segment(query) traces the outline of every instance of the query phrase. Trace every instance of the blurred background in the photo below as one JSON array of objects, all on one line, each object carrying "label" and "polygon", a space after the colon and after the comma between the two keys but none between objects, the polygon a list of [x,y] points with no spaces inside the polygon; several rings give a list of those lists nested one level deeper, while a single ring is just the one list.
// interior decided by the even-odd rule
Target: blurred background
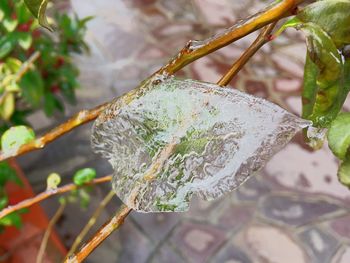
[{"label": "blurred background", "polygon": [[[302,135],[297,135],[287,146],[272,159],[261,173],[247,181],[240,189],[212,202],[193,200],[190,211],[185,213],[144,214],[132,212],[121,228],[112,234],[85,262],[128,262],[132,263],[153,262],[220,262],[243,263],[259,262],[294,263],[350,263],[350,191],[339,183],[336,175],[337,163],[327,146],[314,153],[303,141]],[[87,24],[85,41],[90,48],[90,53],[73,54],[73,60],[80,72],[79,78],[80,88],[76,90],[76,106],[67,106],[64,113],[55,113],[49,118],[41,111],[36,111],[28,116],[28,120],[38,135],[56,126],[78,110],[90,108],[127,92],[169,60],[190,39],[204,39],[232,25],[238,20],[256,12],[265,6],[269,1],[198,0],[65,0],[55,2],[53,8],[70,15],[76,14],[80,18],[94,16]],[[305,55],[304,37],[293,29],[288,29],[285,33],[261,49],[231,83],[232,87],[267,99],[298,115],[302,109],[299,95],[301,90]],[[36,193],[45,190],[47,175],[53,172],[61,173],[64,182],[70,182],[74,171],[82,167],[95,167],[99,176],[111,174],[112,170],[108,162],[93,153],[90,147],[90,123],[60,138],[42,150],[19,157],[18,162]],[[258,34],[254,33],[245,38],[193,63],[182,70],[177,76],[216,83]],[[64,246],[69,247],[102,199],[110,190],[110,184],[96,186],[91,195],[90,205],[85,209],[69,204],[56,226],[57,233]],[[120,203],[116,196],[98,220],[95,229],[113,215]],[[53,216],[59,205],[56,197],[41,203],[49,218]],[[36,235],[36,242],[40,242]]]}]

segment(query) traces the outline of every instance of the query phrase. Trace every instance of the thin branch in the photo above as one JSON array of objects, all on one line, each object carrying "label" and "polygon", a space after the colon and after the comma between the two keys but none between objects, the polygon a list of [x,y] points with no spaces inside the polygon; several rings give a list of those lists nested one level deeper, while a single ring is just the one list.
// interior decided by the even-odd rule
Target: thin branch
[{"label": "thin branch", "polygon": [[64,210],[66,206],[66,202],[62,202],[59,207],[55,214],[50,221],[48,225],[41,243],[38,254],[36,259],[36,263],[42,263],[43,261],[44,255],[47,245],[50,235],[54,226],[57,222],[63,213]]},{"label": "thin branch", "polygon": [[[189,41],[185,47],[166,65],[153,74],[174,74],[185,66],[198,59],[235,41],[245,36],[254,31],[259,29],[292,13],[296,6],[306,0],[283,0],[272,5],[268,8],[240,22],[236,25],[228,29],[225,33],[217,35],[205,41]],[[47,134],[36,140],[27,144],[21,146],[18,150],[11,153],[0,153],[0,161],[4,160],[10,157],[14,157],[33,150],[41,149],[50,142],[77,127],[83,124],[93,120],[104,110],[108,103],[107,103],[90,110],[84,110],[80,112],[67,122],[62,124]]]},{"label": "thin branch", "polygon": [[264,27],[259,35],[253,43],[231,67],[229,71],[219,80],[217,84],[221,86],[226,86],[250,59],[262,46],[271,40],[271,33],[277,22],[274,22],[269,25]]},{"label": "thin branch", "polygon": [[106,103],[89,110],[83,110],[78,113],[71,118],[66,122],[53,129],[49,132],[41,137],[38,138],[33,141],[23,145],[16,150],[18,151],[0,152],[0,161],[13,157],[18,156],[25,153],[43,148],[49,143],[72,130],[77,127],[93,120],[105,109],[108,103]]},{"label": "thin branch", "polygon": [[[27,199],[15,205],[9,206],[1,211],[0,212],[0,219],[13,212],[24,208],[29,207],[50,197],[55,195],[60,194],[77,189],[80,187],[74,184],[69,184],[64,186],[63,186],[53,190],[51,189],[43,192],[32,198]],[[98,184],[111,181],[112,177],[113,176],[109,175],[107,176],[106,176],[95,179],[89,183],[85,184],[87,185],[91,185]]]},{"label": "thin branch", "polygon": [[66,262],[81,262],[107,238],[113,231],[119,228],[132,209],[126,206],[127,205],[122,205],[122,206],[113,217],[100,228],[94,235],[90,241],[89,241],[74,255],[73,255],[64,261]]},{"label": "thin branch", "polygon": [[241,21],[221,34],[215,35],[215,36],[204,41],[189,41],[179,53],[179,54],[169,61],[170,62],[155,73],[162,74],[164,73],[169,74],[173,74],[185,66],[194,61],[223,47],[267,25],[291,14],[297,5],[305,1],[306,0],[283,0],[278,3],[273,4],[266,9],[246,19]]},{"label": "thin branch", "polygon": [[73,254],[74,254],[77,249],[79,245],[85,237],[91,228],[93,227],[103,210],[115,195],[114,191],[110,191],[105,197],[99,204],[99,205],[87,223],[79,234],[74,241],[72,246],[67,254],[67,258]]},{"label": "thin branch", "polygon": [[41,52],[37,51],[30,56],[28,60],[23,63],[16,75],[15,82],[19,81],[23,76],[30,68],[33,64],[39,57]]}]

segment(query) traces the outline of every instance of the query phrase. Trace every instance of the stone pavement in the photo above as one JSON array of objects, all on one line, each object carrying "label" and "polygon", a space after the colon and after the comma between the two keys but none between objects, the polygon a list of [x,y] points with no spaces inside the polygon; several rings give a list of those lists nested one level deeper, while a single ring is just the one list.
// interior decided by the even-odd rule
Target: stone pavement
[{"label": "stone pavement", "polygon": [[[120,230],[116,232],[90,256],[87,262],[126,262],[131,263],[154,262],[216,262],[247,263],[251,262],[292,263],[350,263],[350,191],[338,183],[336,175],[337,165],[336,161],[326,146],[317,152],[312,152],[302,141],[302,137],[298,134],[289,145],[275,156],[261,173],[248,181],[237,191],[213,202],[194,200],[188,213],[131,214]],[[72,0],[71,5],[64,3],[59,7],[74,10],[80,16],[94,15],[95,17],[89,24],[87,39],[91,46],[91,56],[79,56],[76,60],[81,70],[82,89],[78,91],[79,105],[68,109],[67,116],[79,109],[90,107],[124,93],[137,85],[142,80],[157,69],[172,56],[190,39],[204,39],[265,6],[267,1],[249,0],[245,1],[221,0]],[[305,47],[303,35],[290,28],[282,35],[261,50],[244,68],[232,83],[233,87],[268,99],[295,113],[300,115],[301,104],[299,96],[302,82]],[[53,143],[44,150],[21,158],[22,166],[38,192],[43,189],[44,179],[50,171],[61,172],[68,182],[74,169],[85,166],[96,167],[101,175],[109,173],[111,169],[107,162],[92,153],[89,144],[90,129],[87,125]],[[244,39],[195,62],[179,72],[181,76],[215,83],[256,36],[252,34]],[[77,211],[76,206],[69,207],[57,229],[68,247],[110,186],[104,185],[96,189],[91,207],[86,211]],[[37,130],[44,131],[53,126],[52,122],[38,113],[31,118]],[[120,202],[115,198],[96,225],[101,225],[116,209]],[[51,200],[42,204],[51,216],[57,207],[57,200]],[[62,121],[63,117],[58,115],[55,123]]]}]

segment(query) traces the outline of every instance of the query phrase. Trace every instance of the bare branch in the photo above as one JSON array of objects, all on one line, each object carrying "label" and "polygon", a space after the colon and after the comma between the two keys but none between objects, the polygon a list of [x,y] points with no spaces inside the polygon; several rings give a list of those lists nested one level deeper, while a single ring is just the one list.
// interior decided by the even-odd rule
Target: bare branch
[{"label": "bare branch", "polygon": [[95,119],[106,107],[108,103],[101,105],[89,110],[83,110],[78,113],[71,118],[66,122],[60,125],[41,137],[38,138],[33,141],[23,145],[16,151],[4,152],[0,152],[0,161],[13,157],[18,156],[25,153],[43,148],[49,143],[79,126]]},{"label": "bare branch", "polygon": [[176,57],[170,60],[168,64],[161,68],[157,73],[160,74],[166,73],[167,74],[173,74],[185,66],[194,61],[223,47],[265,26],[286,16],[293,11],[297,5],[305,0],[283,0],[278,3],[271,4],[267,9],[260,12],[239,22],[235,25],[224,32],[204,41],[189,41]]},{"label": "bare branch", "polygon": [[271,33],[277,22],[273,22],[273,23],[269,25],[264,27],[261,32],[257,38],[252,44],[242,55],[231,67],[229,71],[219,80],[217,84],[221,86],[226,86],[237,74],[242,68],[257,51],[265,44],[270,41]]},{"label": "bare branch", "polygon": [[99,204],[99,205],[87,223],[79,234],[74,241],[68,253],[66,258],[67,258],[73,254],[74,254],[77,249],[79,245],[83,240],[88,232],[93,227],[103,210],[115,195],[114,191],[110,191],[105,197]]},{"label": "bare branch", "polygon": [[122,205],[122,206],[112,218],[102,226],[88,242],[74,255],[68,258],[65,262],[81,262],[105,240],[112,232],[120,227],[132,209],[124,205]]},{"label": "bare branch", "polygon": [[66,202],[62,202],[59,207],[55,214],[50,221],[44,234],[44,236],[41,243],[38,254],[36,259],[36,263],[42,263],[43,261],[44,255],[47,245],[50,235],[54,226],[63,213],[64,210],[66,206]]},{"label": "bare branch", "polygon": [[[74,190],[79,188],[80,187],[74,184],[69,184],[64,186],[63,186],[53,190],[51,189],[43,192],[32,198],[27,199],[15,205],[9,206],[8,207],[3,209],[0,213],[0,219],[13,212],[25,208],[42,201],[52,196]],[[87,185],[91,185],[98,184],[111,181],[112,177],[113,176],[109,175],[107,176],[106,176],[95,179],[89,183],[85,184]]]}]

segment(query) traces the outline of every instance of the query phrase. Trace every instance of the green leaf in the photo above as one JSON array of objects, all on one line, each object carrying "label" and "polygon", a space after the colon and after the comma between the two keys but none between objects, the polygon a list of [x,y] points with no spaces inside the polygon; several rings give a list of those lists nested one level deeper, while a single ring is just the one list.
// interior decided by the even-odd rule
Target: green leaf
[{"label": "green leaf", "polygon": [[14,212],[0,219],[0,225],[7,226],[15,226],[17,228],[21,228],[22,224],[22,221],[20,215],[16,212]]},{"label": "green leaf", "polygon": [[56,96],[49,92],[45,92],[44,101],[44,110],[46,115],[50,117],[50,115],[51,117],[56,109],[57,109],[62,112],[64,111],[63,105],[62,104]]},{"label": "green leaf", "polygon": [[256,172],[261,169],[270,157],[291,139],[295,133],[311,123],[308,121],[302,120],[269,102],[232,89],[223,88],[213,84],[191,80],[183,80],[162,76],[155,76],[141,84],[139,88],[114,101],[95,121],[91,140],[94,151],[101,154],[108,159],[114,169],[112,184],[119,198],[128,206],[143,212],[184,211],[188,209],[191,196],[195,194],[206,200],[212,200],[236,188]]},{"label": "green leaf", "polygon": [[74,174],[73,181],[76,185],[80,186],[87,183],[91,182],[96,176],[96,170],[91,168],[84,168],[79,170]]},{"label": "green leaf", "polygon": [[2,24],[7,31],[8,32],[13,32],[17,26],[18,24],[18,20],[16,19],[10,19],[6,18],[2,23]]},{"label": "green leaf", "polygon": [[20,86],[22,91],[23,97],[24,99],[34,107],[38,107],[40,105],[44,92],[44,84],[42,79],[41,76],[38,71],[35,70],[31,70],[24,74],[19,83]]},{"label": "green leaf", "polygon": [[37,18],[40,24],[41,25],[51,31],[52,31],[52,29],[49,24],[47,20],[47,18],[45,14],[48,2],[50,1],[46,0],[24,0],[25,3],[34,16]]},{"label": "green leaf", "polygon": [[5,207],[7,206],[8,202],[8,198],[5,194],[4,196],[1,196],[0,199],[0,211]]},{"label": "green leaf", "polygon": [[0,59],[1,59],[7,55],[13,50],[14,46],[14,39],[13,34],[6,34],[6,35],[1,37],[0,40]]},{"label": "green leaf", "polygon": [[4,162],[0,162],[0,187],[4,187],[5,185],[8,181],[12,181],[16,183],[21,186],[23,185],[16,172],[7,162],[3,161]]},{"label": "green leaf", "polygon": [[14,112],[15,110],[15,97],[13,93],[9,92],[5,94],[1,105],[0,106],[0,114],[1,118],[5,120],[9,120]]},{"label": "green leaf", "polygon": [[332,123],[330,128],[329,129],[327,137],[329,146],[332,151],[339,159],[344,160],[346,157],[348,150],[350,146],[350,113],[340,113],[337,117]]},{"label": "green leaf", "polygon": [[6,152],[7,151],[12,151],[16,150],[22,145],[30,142],[34,140],[35,139],[35,135],[34,131],[30,128],[26,126],[14,126],[9,129],[2,135],[1,139],[1,143],[2,151]]},{"label": "green leaf", "polygon": [[311,23],[305,23],[298,26],[305,34],[307,39],[307,46],[308,50],[304,74],[304,85],[302,94],[303,102],[303,117],[312,120],[315,127],[328,127],[332,121],[337,115],[341,109],[344,102],[349,91],[350,85],[350,69],[348,64],[349,60],[344,60],[340,52],[336,47],[331,38],[318,25]]},{"label": "green leaf", "polygon": [[346,160],[342,161],[339,167],[338,172],[338,178],[340,182],[344,185],[348,187],[350,187],[350,159],[344,159]]},{"label": "green leaf", "polygon": [[297,14],[297,18],[306,23],[311,22],[321,27],[330,37],[338,48],[348,44],[350,44],[350,0],[325,0],[323,1],[318,1],[308,5]]},{"label": "green leaf", "polygon": [[59,174],[55,173],[52,173],[48,176],[47,181],[47,189],[57,189],[57,187],[60,183],[61,182],[61,178]]},{"label": "green leaf", "polygon": [[19,32],[20,34],[18,36],[18,43],[24,50],[28,50],[32,44],[32,35],[30,33],[20,32]]}]

